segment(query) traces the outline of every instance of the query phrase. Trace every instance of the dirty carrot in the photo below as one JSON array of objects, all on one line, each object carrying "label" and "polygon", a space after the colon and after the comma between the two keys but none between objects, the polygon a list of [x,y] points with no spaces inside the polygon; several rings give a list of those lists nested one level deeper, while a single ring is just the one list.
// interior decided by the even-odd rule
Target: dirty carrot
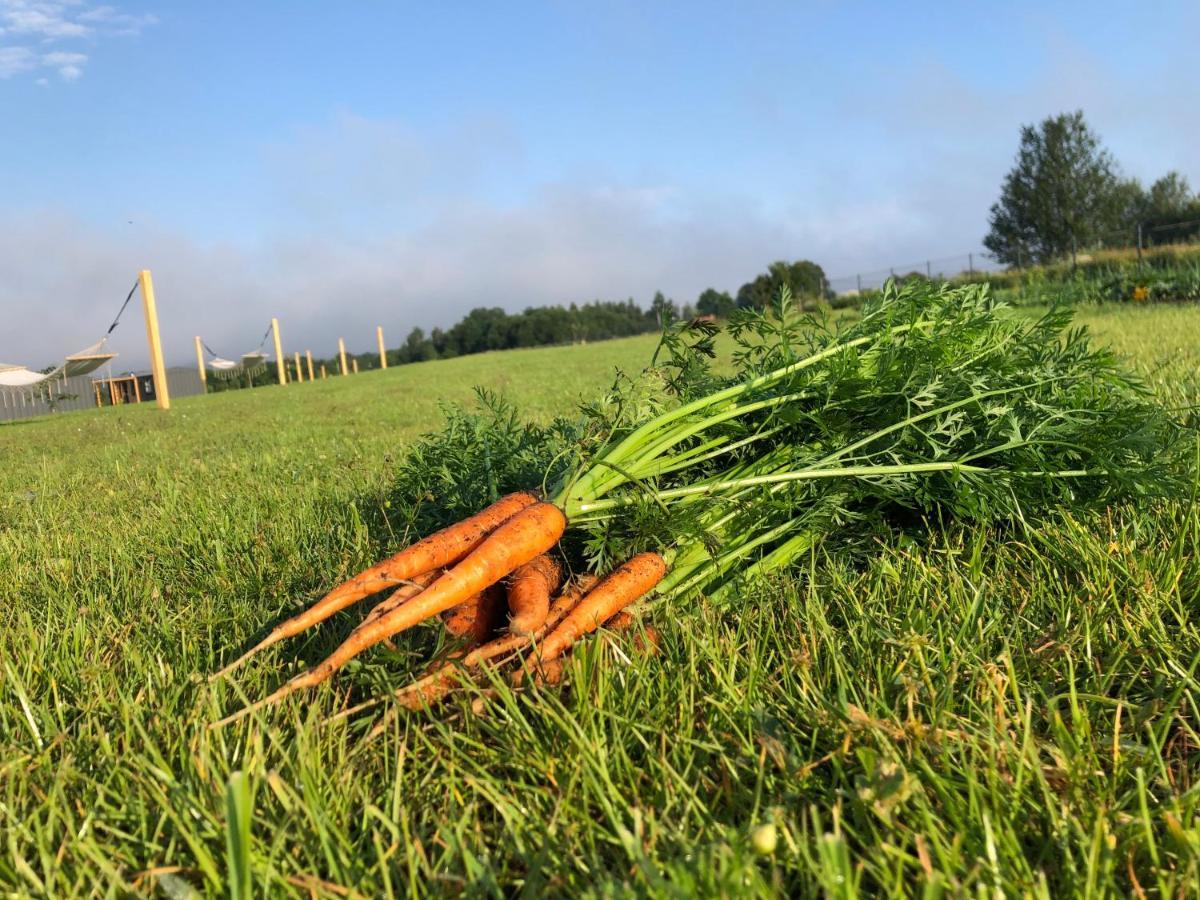
[{"label": "dirty carrot", "polygon": [[328,658],[307,672],[293,678],[268,697],[248,706],[209,727],[216,727],[237,720],[253,711],[276,702],[299,690],[316,686],[329,678],[347,662],[369,647],[460,603],[510,574],[514,569],[551,549],[561,537],[567,521],[561,510],[549,503],[538,503],[522,510],[500,525],[471,553],[413,599],[372,621],[361,623]]},{"label": "dirty carrot", "polygon": [[474,645],[482,643],[490,637],[502,621],[504,610],[504,596],[502,586],[493,585],[470,598],[465,602],[442,613],[443,622],[447,631],[456,638],[465,638],[469,644]]},{"label": "dirty carrot", "polygon": [[437,568],[428,572],[415,576],[378,604],[364,617],[364,622],[373,621],[400,605],[410,600],[418,594],[444,573],[444,569]]},{"label": "dirty carrot", "polygon": [[362,572],[336,587],[312,606],[275,627],[262,641],[210,677],[211,681],[226,675],[260,651],[323,621],[335,613],[372,594],[404,582],[433,569],[456,563],[480,545],[490,532],[521,510],[538,502],[531,493],[520,492],[505,496],[481,511],[415,543],[384,561]]},{"label": "dirty carrot", "polygon": [[600,582],[545,639],[538,649],[540,661],[544,662],[557,658],[581,636],[592,631],[654,587],[665,575],[668,566],[658,553],[641,553],[620,566]]},{"label": "dirty carrot", "polygon": [[533,634],[513,635],[498,638],[473,650],[460,660],[448,663],[433,672],[394,693],[400,705],[413,709],[432,704],[443,697],[453,688],[456,678],[463,670],[479,666],[486,662],[511,655],[525,647],[533,640],[542,636],[565,618],[584,595],[599,579],[593,575],[587,575],[567,588],[551,605],[544,623]]},{"label": "dirty carrot", "polygon": [[542,555],[515,570],[510,580],[508,589],[509,631],[514,634],[528,634],[537,630],[546,620],[551,596],[558,587],[561,580],[561,568],[550,556]]}]

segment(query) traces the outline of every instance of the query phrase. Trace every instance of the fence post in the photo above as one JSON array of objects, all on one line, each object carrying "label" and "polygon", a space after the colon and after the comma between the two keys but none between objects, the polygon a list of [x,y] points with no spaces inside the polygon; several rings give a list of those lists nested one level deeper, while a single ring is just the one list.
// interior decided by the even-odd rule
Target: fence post
[{"label": "fence post", "polygon": [[1139,271],[1142,267],[1143,263],[1143,225],[1139,222],[1137,225],[1137,257]]},{"label": "fence post", "polygon": [[355,374],[358,374],[359,370],[358,362],[356,357],[351,357],[352,372]]},{"label": "fence post", "polygon": [[339,337],[338,342],[341,374],[344,376],[350,373],[347,366],[344,340]]},{"label": "fence post", "polygon": [[387,368],[387,363],[382,326],[377,326],[377,335],[378,347],[380,358],[381,366],[382,370]]},{"label": "fence post", "polygon": [[927,260],[926,269],[927,267],[927,278],[932,281],[931,261]]},{"label": "fence post", "polygon": [[973,253],[968,253],[968,263],[969,261],[968,271],[970,276],[974,276]]},{"label": "fence post", "polygon": [[301,364],[301,360],[299,352],[295,350],[294,355],[294,362],[296,370],[296,380],[298,383],[303,382],[304,379]]},{"label": "fence post", "polygon": [[306,350],[306,358],[307,362],[308,378],[310,382],[315,380],[311,350]]},{"label": "fence post", "polygon": [[279,331],[278,320],[273,317],[271,323],[277,367],[278,381],[280,385],[287,385],[286,365],[284,360]]},{"label": "fence post", "polygon": [[328,378],[326,367],[323,363],[320,367],[321,378],[324,379]]},{"label": "fence post", "polygon": [[856,273],[856,278],[857,292],[861,295],[862,289],[861,275]]},{"label": "fence post", "polygon": [[204,363],[201,338],[195,335],[195,347],[197,358],[198,372],[202,386],[206,389],[206,384],[207,380],[206,373],[206,368]]},{"label": "fence post", "polygon": [[152,370],[157,408],[164,410],[170,410],[169,388],[165,372],[152,278],[150,270],[140,270],[139,279],[151,358]]}]

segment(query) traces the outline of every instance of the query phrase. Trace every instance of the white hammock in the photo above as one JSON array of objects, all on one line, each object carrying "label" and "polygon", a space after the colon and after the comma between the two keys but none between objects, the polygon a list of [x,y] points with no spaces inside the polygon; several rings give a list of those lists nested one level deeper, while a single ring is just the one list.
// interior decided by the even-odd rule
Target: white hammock
[{"label": "white hammock", "polygon": [[31,388],[55,378],[67,378],[88,374],[116,357],[116,354],[107,350],[107,337],[76,353],[66,356],[63,363],[48,373],[36,372],[24,366],[8,365],[0,364],[0,388],[16,389]]},{"label": "white hammock", "polygon": [[216,377],[224,379],[230,379],[243,373],[256,374],[265,367],[266,357],[262,351],[253,351],[242,355],[240,362],[219,357],[214,355],[207,361],[207,367],[211,369]]}]

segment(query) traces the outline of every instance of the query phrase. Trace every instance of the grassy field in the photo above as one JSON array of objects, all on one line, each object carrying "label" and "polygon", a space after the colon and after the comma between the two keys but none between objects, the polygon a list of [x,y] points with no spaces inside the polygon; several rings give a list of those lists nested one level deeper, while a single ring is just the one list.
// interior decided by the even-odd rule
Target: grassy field
[{"label": "grassy field", "polygon": [[[321,382],[181,400],[169,415],[129,406],[0,427],[0,890],[20,895],[221,894],[247,872],[260,895],[377,896],[384,892],[731,895],[901,893],[1187,894],[1200,877],[1200,629],[1200,514],[1194,504],[1114,509],[1100,516],[996,533],[932,527],[925,540],[886,543],[866,569],[820,555],[793,581],[765,585],[730,608],[699,602],[654,612],[663,652],[647,658],[610,635],[575,656],[564,688],[502,696],[472,716],[469,695],[435,713],[404,714],[380,740],[362,742],[362,722],[321,722],[347,702],[409,680],[440,636],[428,628],[350,669],[332,686],[223,731],[205,725],[332,649],[354,615],[266,654],[227,684],[198,681],[285,613],[401,542],[386,505],[392,464],[412,437],[439,424],[438,402],[467,400],[475,383],[502,390],[539,418],[562,412],[607,383],[613,367],[640,368],[654,340],[639,338],[578,347],[517,351],[422,364]],[[1121,350],[1169,405],[1200,402],[1200,307],[1090,307],[1081,318]],[[766,823],[775,827],[774,853],[757,853],[751,834]]]}]

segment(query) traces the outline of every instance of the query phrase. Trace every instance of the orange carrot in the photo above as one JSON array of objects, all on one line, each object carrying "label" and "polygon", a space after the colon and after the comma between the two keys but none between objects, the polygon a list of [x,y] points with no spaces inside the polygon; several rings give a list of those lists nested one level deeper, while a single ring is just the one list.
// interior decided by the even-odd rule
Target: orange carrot
[{"label": "orange carrot", "polygon": [[293,678],[268,697],[216,723],[212,727],[225,724],[298,691],[321,684],[361,651],[460,603],[510,574],[514,569],[551,549],[559,540],[566,526],[566,518],[560,509],[550,503],[538,503],[522,510],[498,527],[469,555],[414,598],[374,620],[361,623],[328,658],[307,672]]},{"label": "orange carrot", "polygon": [[258,652],[323,621],[335,613],[370,595],[412,579],[423,573],[458,562],[482,543],[489,533],[520,511],[536,503],[537,498],[524,492],[507,495],[478,513],[423,539],[336,587],[312,606],[275,627],[264,639],[241,656],[211,676],[210,681],[229,673]]},{"label": "orange carrot", "polygon": [[550,606],[545,622],[531,635],[512,635],[501,637],[473,650],[460,660],[446,664],[415,682],[396,691],[395,695],[401,706],[413,709],[432,704],[445,696],[453,687],[457,677],[462,671],[519,651],[533,640],[540,637],[564,619],[581,598],[598,580],[594,575],[586,575],[559,595]]},{"label": "orange carrot", "polygon": [[515,570],[510,580],[508,589],[509,631],[514,634],[528,634],[537,630],[546,620],[551,595],[558,587],[561,580],[561,568],[550,556],[542,555]]},{"label": "orange carrot", "polygon": [[[655,655],[658,651],[661,638],[658,631],[653,625],[644,625],[641,632],[634,634],[632,638],[633,648],[647,655]],[[626,611],[621,611],[604,623],[605,628],[619,634],[624,634],[635,629],[639,620]]]},{"label": "orange carrot", "polygon": [[444,573],[444,569],[437,568],[428,572],[415,576],[382,601],[372,608],[362,621],[367,622],[377,619],[391,610],[413,598]]},{"label": "orange carrot", "polygon": [[441,614],[446,629],[453,637],[466,638],[469,644],[474,645],[482,643],[491,637],[503,618],[504,597],[501,585],[494,585],[471,597],[465,602]]},{"label": "orange carrot", "polygon": [[581,636],[594,630],[638,598],[653,588],[666,575],[667,565],[658,553],[642,553],[623,564],[601,581],[545,639],[539,648],[541,662],[557,658]]}]

